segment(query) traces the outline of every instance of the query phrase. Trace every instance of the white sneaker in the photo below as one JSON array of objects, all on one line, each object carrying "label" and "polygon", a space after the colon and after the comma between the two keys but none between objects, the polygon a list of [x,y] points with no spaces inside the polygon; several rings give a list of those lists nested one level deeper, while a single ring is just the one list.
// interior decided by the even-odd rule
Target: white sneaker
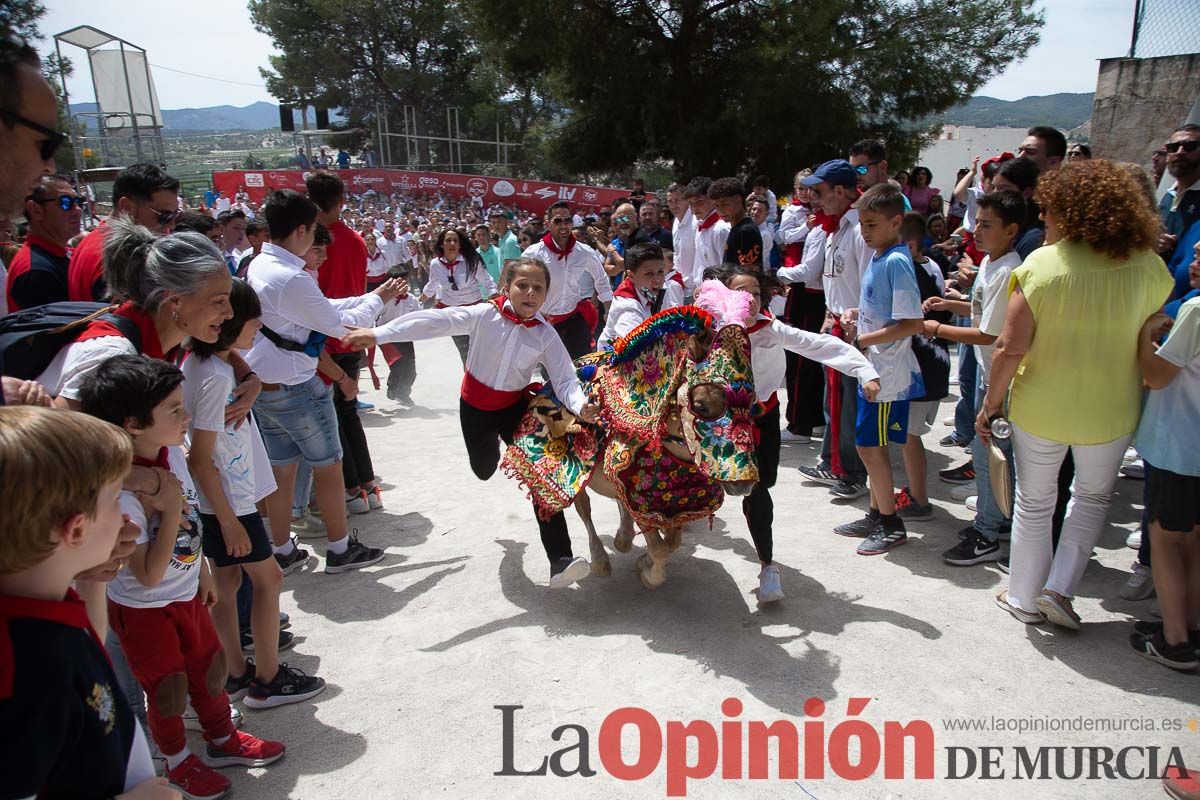
[{"label": "white sneaker", "polygon": [[955,418],[952,416],[943,419],[942,422],[943,425],[952,427],[955,426],[956,422]]},{"label": "white sneaker", "polygon": [[1137,480],[1144,480],[1145,475],[1144,464],[1140,459],[1124,465],[1120,468],[1120,474],[1126,477]]},{"label": "white sneaker", "polygon": [[1141,548],[1142,540],[1142,533],[1140,529],[1129,534],[1126,539],[1125,546],[1131,549],[1138,550]]},{"label": "white sneaker", "polygon": [[382,509],[383,505],[380,488],[377,486],[366,493],[368,502],[369,510],[375,510]]},{"label": "white sneaker", "polygon": [[812,430],[812,438],[816,439],[821,438],[825,435],[826,429],[826,425],[815,426]]},{"label": "white sneaker", "polygon": [[552,567],[548,586],[552,589],[561,589],[566,588],[587,576],[590,571],[590,565],[586,560],[580,557],[568,558],[564,557],[559,559]]},{"label": "white sneaker", "polygon": [[1129,447],[1123,456],[1122,465],[1127,465],[1139,460],[1141,459],[1136,448],[1132,447]]},{"label": "white sneaker", "polygon": [[[190,700],[188,700],[182,717],[185,729],[186,730],[199,732],[203,730],[197,714],[191,706]],[[242,724],[242,715],[240,711],[237,707],[230,705],[230,718],[235,728],[240,728]]]},{"label": "white sneaker", "polygon": [[977,494],[974,481],[966,484],[955,485],[950,489],[949,493],[954,500],[962,502],[968,498]]},{"label": "white sneaker", "polygon": [[812,437],[793,433],[786,429],[781,431],[780,437],[782,442],[803,443],[809,443],[812,441]]},{"label": "white sneaker", "polygon": [[1119,594],[1124,599],[1132,601],[1146,600],[1155,594],[1151,568],[1136,561],[1133,564],[1132,573],[1120,590]]},{"label": "white sneaker", "polygon": [[310,515],[306,515],[298,519],[293,519],[290,526],[292,531],[301,539],[314,538],[323,538],[327,536],[325,524],[320,520]]},{"label": "white sneaker", "polygon": [[364,514],[370,511],[370,507],[366,492],[360,491],[356,497],[348,497],[346,504],[348,514]]},{"label": "white sneaker", "polygon": [[785,598],[781,586],[778,566],[771,564],[762,568],[759,577],[758,599],[759,603],[778,602]]},{"label": "white sneaker", "polygon": [[977,498],[976,494],[968,497],[964,500],[964,504],[967,509],[972,512],[977,512]]}]

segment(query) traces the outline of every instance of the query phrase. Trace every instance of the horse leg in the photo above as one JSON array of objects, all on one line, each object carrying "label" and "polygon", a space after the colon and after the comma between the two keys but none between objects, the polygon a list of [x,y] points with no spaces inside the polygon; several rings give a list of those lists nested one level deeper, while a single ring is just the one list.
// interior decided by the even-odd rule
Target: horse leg
[{"label": "horse leg", "polygon": [[607,576],[611,575],[611,563],[603,543],[598,536],[592,519],[590,498],[586,489],[582,489],[573,501],[576,511],[583,522],[588,532],[589,545],[591,557],[591,571],[593,575]]},{"label": "horse leg", "polygon": [[666,581],[666,562],[669,554],[669,550],[658,529],[647,529],[642,531],[646,544],[646,551],[637,561],[637,571],[644,586],[649,589],[656,589]]},{"label": "horse leg", "polygon": [[669,553],[673,553],[680,546],[682,537],[682,526],[667,529],[665,533],[665,539]]},{"label": "horse leg", "polygon": [[618,501],[620,516],[620,521],[618,529],[614,537],[614,548],[621,553],[628,552],[631,548],[633,539],[636,532],[633,519],[626,505],[622,502]]}]

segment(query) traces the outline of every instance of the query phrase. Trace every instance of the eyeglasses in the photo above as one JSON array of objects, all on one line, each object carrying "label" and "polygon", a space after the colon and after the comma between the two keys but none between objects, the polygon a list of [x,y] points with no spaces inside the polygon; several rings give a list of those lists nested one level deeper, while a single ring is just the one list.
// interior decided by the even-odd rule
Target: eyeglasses
[{"label": "eyeglasses", "polygon": [[573,218],[557,216],[551,219],[551,222],[556,225],[569,224],[573,222]]},{"label": "eyeglasses", "polygon": [[627,215],[621,215],[613,218],[613,221],[619,224],[624,224],[629,222],[633,219]]},{"label": "eyeglasses", "polygon": [[1170,153],[1175,153],[1181,150],[1186,153],[1194,152],[1200,145],[1200,139],[1193,139],[1181,141],[1171,142],[1164,145],[1166,151]]},{"label": "eyeglasses", "polygon": [[36,202],[43,203],[56,202],[62,211],[70,211],[73,205],[82,209],[86,201],[85,197],[78,195],[61,194],[56,197],[47,198]]},{"label": "eyeglasses", "polygon": [[859,165],[855,167],[855,172],[859,175],[866,175],[871,167],[883,162],[880,160],[876,161],[871,161],[865,164]]},{"label": "eyeglasses", "polygon": [[14,112],[4,109],[0,109],[0,116],[14,123],[22,125],[47,137],[39,143],[39,153],[42,160],[47,161],[51,160],[57,150],[67,139],[67,135],[59,131],[42,125]]},{"label": "eyeglasses", "polygon": [[182,210],[177,208],[169,211],[163,211],[155,208],[151,205],[134,200],[131,201],[136,205],[157,214],[157,221],[159,225],[165,225],[169,224],[175,220],[182,214]]}]

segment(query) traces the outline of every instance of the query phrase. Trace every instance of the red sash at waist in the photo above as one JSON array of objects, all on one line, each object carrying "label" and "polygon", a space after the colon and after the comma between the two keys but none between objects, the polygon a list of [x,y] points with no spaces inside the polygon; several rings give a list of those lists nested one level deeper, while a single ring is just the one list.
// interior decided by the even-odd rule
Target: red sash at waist
[{"label": "red sash at waist", "polygon": [[496,411],[504,409],[516,404],[531,393],[541,389],[541,384],[534,383],[517,390],[502,390],[491,387],[476,378],[470,372],[465,372],[460,391],[461,398],[474,408],[484,411]]}]

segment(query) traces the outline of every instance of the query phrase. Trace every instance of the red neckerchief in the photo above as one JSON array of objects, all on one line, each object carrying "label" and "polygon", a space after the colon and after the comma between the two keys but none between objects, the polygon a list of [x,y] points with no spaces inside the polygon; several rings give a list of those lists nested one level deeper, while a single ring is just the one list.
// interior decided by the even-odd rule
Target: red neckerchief
[{"label": "red neckerchief", "polygon": [[771,324],[774,319],[773,315],[767,309],[761,309],[759,318],[750,327],[746,329],[746,334],[752,334]]},{"label": "red neckerchief", "polygon": [[507,298],[502,296],[498,296],[491,299],[492,304],[496,307],[502,317],[514,323],[525,327],[532,328],[542,324],[538,318],[534,317],[523,319],[514,312]]},{"label": "red neckerchief", "polygon": [[836,232],[840,224],[840,220],[843,215],[830,215],[819,209],[814,212],[815,222],[828,234]]},{"label": "red neckerchief", "polygon": [[133,464],[139,466],[154,467],[158,467],[169,470],[170,468],[168,454],[168,448],[164,447],[159,450],[155,459],[147,459],[136,456],[133,459]]},{"label": "red neckerchief", "polygon": [[[150,314],[135,306],[131,301],[126,301],[112,313],[133,321],[139,329],[141,336],[141,354],[158,360],[166,360],[153,318]],[[88,325],[85,330],[75,341],[80,341],[111,336],[124,337],[119,329],[111,323],[103,320],[96,320]]]},{"label": "red neckerchief", "polygon": [[642,299],[639,295],[638,291],[629,277],[625,277],[613,293],[614,297],[622,297],[641,301]]},{"label": "red neckerchief", "polygon": [[720,219],[719,215],[714,209],[710,214],[698,227],[698,231],[702,232],[714,226]]},{"label": "red neckerchief", "polygon": [[576,243],[576,240],[573,235],[569,239],[569,241],[565,249],[560,249],[554,240],[552,234],[548,233],[542,237],[542,243],[549,249],[558,256],[559,260],[565,260],[571,253]]},{"label": "red neckerchief", "polygon": [[64,257],[67,253],[66,248],[56,243],[33,234],[28,234],[26,238],[26,244],[32,246],[36,246],[52,255],[59,257]]},{"label": "red neckerchief", "polygon": [[677,270],[673,270],[670,275],[666,276],[668,280],[672,280],[679,284],[682,288],[685,284],[681,274]]},{"label": "red neckerchief", "polygon": [[459,287],[458,286],[454,274],[454,269],[461,260],[461,257],[456,257],[453,262],[447,263],[444,258],[440,257],[439,258],[440,263],[444,266],[447,271],[452,290],[457,291]]},{"label": "red neckerchief", "polygon": [[9,628],[9,621],[19,619],[38,619],[86,630],[103,653],[103,648],[89,621],[85,604],[73,589],[69,589],[63,601],[54,601],[0,594],[0,702],[13,696],[15,665]]}]

